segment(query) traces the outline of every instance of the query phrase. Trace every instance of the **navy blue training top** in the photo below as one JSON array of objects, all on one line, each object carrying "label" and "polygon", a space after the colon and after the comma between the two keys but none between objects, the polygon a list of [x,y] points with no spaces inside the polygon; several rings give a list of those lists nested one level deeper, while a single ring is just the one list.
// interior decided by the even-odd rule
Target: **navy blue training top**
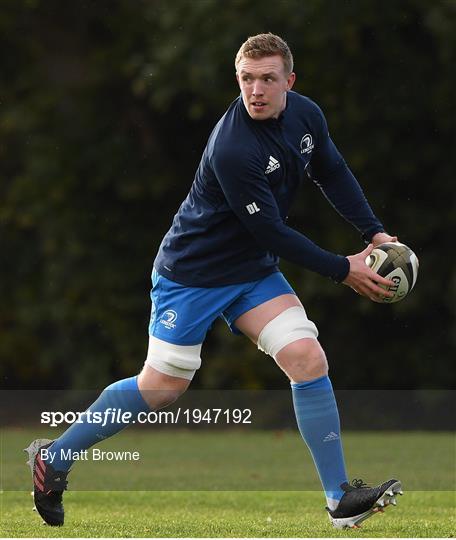
[{"label": "navy blue training top", "polygon": [[189,193],[181,205],[160,246],[154,265],[158,272],[169,279],[188,286],[209,287],[228,285],[260,279],[278,270],[279,256],[338,282],[343,281],[349,272],[349,262],[347,258],[322,249],[304,235],[286,225],[286,220],[297,189],[303,180],[310,178],[317,184],[338,212],[361,232],[365,240],[370,240],[373,235],[385,229],[373,213],[358,183],[330,138],[325,118],[320,108],[310,99],[289,90],[286,107],[278,119],[254,120],[250,117],[240,97],[235,100],[215,127],[209,138]]}]

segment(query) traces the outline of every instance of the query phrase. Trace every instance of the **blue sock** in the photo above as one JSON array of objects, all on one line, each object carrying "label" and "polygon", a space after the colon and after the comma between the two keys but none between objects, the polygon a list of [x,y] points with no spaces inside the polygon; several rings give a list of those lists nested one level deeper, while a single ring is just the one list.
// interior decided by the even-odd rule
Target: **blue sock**
[{"label": "blue sock", "polygon": [[[138,413],[151,410],[140,393],[137,382],[137,377],[132,377],[115,382],[106,388],[84,414],[81,418],[82,423],[73,423],[51,446],[49,450],[56,453],[53,461],[47,460],[53,466],[55,470],[68,471],[74,460],[67,459],[68,449],[72,453],[88,449],[96,443],[117,433],[129,425],[118,417],[113,418],[110,414],[105,422],[104,412],[108,409],[115,409],[123,414],[127,411],[131,413],[130,422],[135,419]],[[102,421],[97,423],[87,420],[87,412],[100,413]]]},{"label": "blue sock", "polygon": [[310,450],[326,495],[328,505],[330,509],[334,509],[344,493],[339,486],[347,480],[340,433],[340,424],[338,410],[330,380],[327,375],[311,381],[291,384],[296,417],[300,433]]}]

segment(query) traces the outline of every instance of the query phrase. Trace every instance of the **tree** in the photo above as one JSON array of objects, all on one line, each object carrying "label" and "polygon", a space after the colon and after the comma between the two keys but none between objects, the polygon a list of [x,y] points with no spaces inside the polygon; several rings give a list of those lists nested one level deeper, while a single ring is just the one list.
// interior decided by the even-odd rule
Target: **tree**
[{"label": "tree", "polygon": [[[57,0],[6,0],[0,15],[0,43],[5,53],[0,60],[2,108],[0,124],[0,236],[2,243],[0,330],[0,374],[6,387],[100,387],[115,378],[138,372],[146,352],[149,272],[160,241],[189,186],[211,128],[238,92],[234,80],[234,54],[246,36],[269,30],[284,36],[293,49],[298,77],[297,90],[316,100],[326,113],[332,136],[362,184],[376,212],[391,231],[416,250],[422,267],[416,290],[403,304],[379,306],[353,296],[352,291],[284,262],[283,267],[319,328],[338,387],[451,387],[455,280],[451,265],[442,264],[442,252],[452,245],[450,226],[453,221],[450,152],[453,122],[455,8],[452,3],[415,0],[379,5],[373,2],[286,1],[262,10],[246,0],[227,2],[205,1],[68,3],[64,10]],[[195,380],[196,386],[226,387],[283,386],[287,383],[277,368],[245,340],[231,338],[223,325],[217,324],[204,349],[208,361]],[[343,254],[361,250],[359,236],[332,211],[312,184],[304,186],[295,203],[291,223],[322,246]],[[245,359],[241,364],[232,363],[233,356]]]}]

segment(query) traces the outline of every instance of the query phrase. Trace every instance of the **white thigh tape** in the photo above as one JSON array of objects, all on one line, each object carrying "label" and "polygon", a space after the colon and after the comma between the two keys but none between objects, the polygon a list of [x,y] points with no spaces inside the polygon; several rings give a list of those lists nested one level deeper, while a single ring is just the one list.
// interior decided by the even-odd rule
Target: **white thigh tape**
[{"label": "white thigh tape", "polygon": [[258,338],[257,347],[262,351],[275,358],[276,354],[287,345],[302,338],[312,338],[316,339],[318,336],[318,331],[314,323],[308,319],[304,308],[300,306],[295,306],[286,310],[265,325]]},{"label": "white thigh tape", "polygon": [[149,346],[147,356],[145,363],[160,372],[170,376],[184,378],[190,380],[193,378],[195,372],[201,365],[201,360],[200,356],[202,344],[189,346],[172,344],[157,338],[153,336],[149,336]]}]

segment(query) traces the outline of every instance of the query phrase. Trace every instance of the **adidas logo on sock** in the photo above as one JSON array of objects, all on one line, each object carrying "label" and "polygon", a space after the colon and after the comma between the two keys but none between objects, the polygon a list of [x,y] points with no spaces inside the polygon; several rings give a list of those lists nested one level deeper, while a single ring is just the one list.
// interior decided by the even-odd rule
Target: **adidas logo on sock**
[{"label": "adidas logo on sock", "polygon": [[327,442],[339,439],[340,438],[339,435],[334,432],[329,432],[323,440],[323,442]]},{"label": "adidas logo on sock", "polygon": [[265,171],[265,174],[269,174],[280,167],[280,162],[279,164],[278,160],[271,156],[269,156],[269,163]]}]

